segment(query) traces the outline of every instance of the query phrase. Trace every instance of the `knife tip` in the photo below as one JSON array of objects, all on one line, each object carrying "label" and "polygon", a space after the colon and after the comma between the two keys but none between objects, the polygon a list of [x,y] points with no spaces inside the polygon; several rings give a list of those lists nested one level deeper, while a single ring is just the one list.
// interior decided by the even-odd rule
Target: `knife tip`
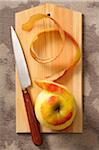
[{"label": "knife tip", "polygon": [[10,28],[11,28],[11,31],[15,30],[14,29],[12,25]]}]

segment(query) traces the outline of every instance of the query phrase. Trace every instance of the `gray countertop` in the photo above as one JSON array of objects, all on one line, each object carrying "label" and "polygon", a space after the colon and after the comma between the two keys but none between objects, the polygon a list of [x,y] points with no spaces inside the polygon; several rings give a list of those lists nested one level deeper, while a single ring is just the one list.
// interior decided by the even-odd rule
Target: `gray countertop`
[{"label": "gray countertop", "polygon": [[31,138],[30,134],[16,134],[15,131],[15,74],[15,62],[11,44],[10,33],[10,26],[13,25],[14,27],[14,16],[15,12],[34,6],[47,1],[41,0],[22,0],[18,1],[12,0],[7,1],[4,0],[0,1],[0,150],[40,150],[38,149],[45,150],[91,150],[99,150],[99,93],[99,0],[95,1],[95,0],[86,1],[88,0],[60,0],[51,0],[48,2],[55,2],[66,7],[71,8],[75,10],[80,11],[84,14],[83,25],[83,62],[84,74],[83,78],[84,88],[83,94],[84,106],[84,130],[83,134],[43,134],[43,141],[44,141],[42,146],[38,147],[32,144]]}]

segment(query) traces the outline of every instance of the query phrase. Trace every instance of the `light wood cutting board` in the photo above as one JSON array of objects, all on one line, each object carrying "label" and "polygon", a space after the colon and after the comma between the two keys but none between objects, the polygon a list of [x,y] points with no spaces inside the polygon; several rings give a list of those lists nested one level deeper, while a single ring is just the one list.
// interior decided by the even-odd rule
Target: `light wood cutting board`
[{"label": "light wood cutting board", "polygon": [[[30,54],[30,44],[33,38],[37,33],[42,28],[40,24],[47,26],[50,24],[52,28],[56,28],[55,27],[48,19],[42,21],[38,23],[38,25],[34,27],[34,29],[30,32],[29,33],[22,30],[22,24],[26,22],[30,17],[31,16],[38,13],[42,13],[45,14],[50,13],[52,18],[53,18],[60,24],[62,28],[73,36],[79,44],[79,45],[82,50],[82,13],[78,12],[52,4],[44,4],[16,13],[15,16],[15,28],[23,48],[24,53],[25,55],[29,70],[32,81],[32,85],[33,85],[29,90],[29,91],[34,104],[35,100],[41,89],[35,85],[34,80],[37,79],[42,79],[45,74],[49,75],[53,74],[60,69],[63,64],[64,67],[68,55],[68,51],[65,50],[69,48],[70,55],[73,55],[74,50],[74,46],[67,42],[66,46],[63,52],[62,57],[59,57],[59,61],[56,63],[49,64],[48,66],[39,64],[34,60],[33,59]],[[76,118],[74,122],[65,132],[77,133],[81,133],[83,129],[82,128],[83,117],[82,102],[82,58],[79,63],[70,71],[60,78],[55,81],[59,83],[60,83],[67,87],[75,97],[77,105],[77,114]],[[20,85],[17,73],[17,70],[16,72],[16,131],[17,133],[21,133],[30,132],[25,109],[24,102]],[[57,33],[55,34],[54,35],[52,31],[51,37],[50,35],[47,36],[48,38],[53,44],[47,45],[47,51],[44,52],[47,54],[51,56],[52,52],[57,52],[58,48],[61,43],[59,40]],[[35,46],[36,50],[40,50],[42,46],[43,52],[39,52],[39,54],[43,57],[44,51],[43,46],[46,45],[46,41],[44,41],[44,36],[46,35],[43,35],[40,40],[39,43],[35,43]],[[41,131],[46,133],[50,132],[53,133],[55,132],[50,130],[44,127],[41,127]]]}]

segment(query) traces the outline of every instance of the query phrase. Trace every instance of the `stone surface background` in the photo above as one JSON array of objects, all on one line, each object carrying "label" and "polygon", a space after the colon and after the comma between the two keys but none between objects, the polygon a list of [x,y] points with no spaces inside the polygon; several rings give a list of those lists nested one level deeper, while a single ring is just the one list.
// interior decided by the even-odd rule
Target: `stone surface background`
[{"label": "stone surface background", "polygon": [[8,0],[10,1],[4,0],[0,0],[0,150],[91,150],[99,150],[99,0],[95,1],[96,0],[74,0],[76,1],[70,0],[49,0],[49,2],[53,2],[64,6],[70,8],[72,8],[78,11],[81,11],[84,15],[83,26],[84,24],[83,31],[83,70],[84,70],[83,77],[84,86],[83,90],[84,112],[84,130],[83,134],[43,134],[44,141],[42,146],[38,147],[32,144],[31,138],[29,134],[16,134],[15,131],[15,62],[11,44],[10,31],[10,26],[13,25],[14,27],[14,16],[15,12],[26,9],[48,1],[42,0]]}]

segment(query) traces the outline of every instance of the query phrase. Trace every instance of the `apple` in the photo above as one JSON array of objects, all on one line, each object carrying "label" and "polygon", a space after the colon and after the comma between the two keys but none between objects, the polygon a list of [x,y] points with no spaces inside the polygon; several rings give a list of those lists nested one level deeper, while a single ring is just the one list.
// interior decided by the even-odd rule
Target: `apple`
[{"label": "apple", "polygon": [[36,81],[36,84],[43,89],[38,96],[35,103],[35,113],[38,120],[41,124],[53,130],[62,130],[70,126],[72,123],[75,117],[76,113],[76,105],[75,100],[73,96],[64,86],[54,82],[43,80],[39,80],[41,81]]}]

